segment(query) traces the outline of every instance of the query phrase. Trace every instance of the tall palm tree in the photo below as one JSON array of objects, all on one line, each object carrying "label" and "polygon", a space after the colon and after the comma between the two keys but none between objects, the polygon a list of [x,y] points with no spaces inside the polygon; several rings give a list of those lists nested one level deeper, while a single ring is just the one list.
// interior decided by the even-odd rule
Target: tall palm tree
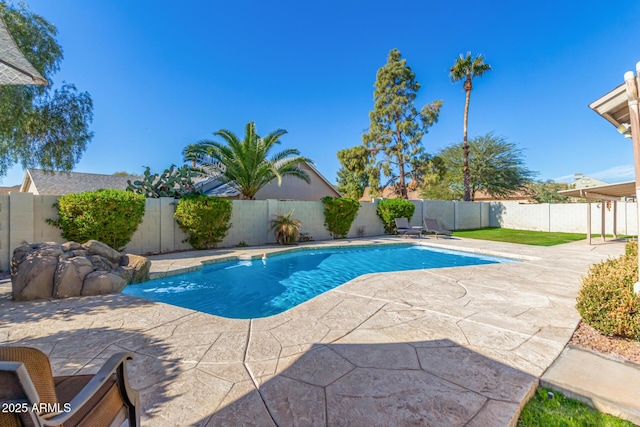
[{"label": "tall palm tree", "polygon": [[453,83],[464,79],[463,87],[466,92],[466,96],[464,113],[463,136],[464,164],[463,168],[464,178],[464,201],[471,201],[471,195],[469,179],[469,168],[468,164],[469,148],[467,136],[468,114],[469,109],[470,95],[472,88],[472,81],[474,77],[480,77],[485,73],[491,70],[491,66],[484,62],[485,58],[482,54],[478,54],[475,58],[472,58],[471,52],[467,52],[465,57],[462,53],[450,70],[450,77]]},{"label": "tall palm tree", "polygon": [[190,144],[185,147],[182,152],[183,156],[184,163],[191,162],[192,168],[196,168],[198,164],[202,164],[206,155],[206,144],[199,142],[198,143]]},{"label": "tall palm tree", "polygon": [[255,199],[255,194],[264,186],[276,178],[279,186],[283,176],[290,176],[298,178],[310,183],[310,178],[307,172],[298,166],[302,162],[313,164],[312,160],[300,155],[299,150],[294,148],[286,149],[274,154],[268,159],[269,153],[275,144],[280,144],[279,138],[288,132],[283,129],[278,129],[261,138],[256,132],[254,121],[246,125],[244,139],[240,140],[232,131],[222,129],[213,134],[222,138],[225,143],[221,143],[214,141],[202,141],[198,143],[206,148],[206,154],[211,157],[214,163],[202,166],[217,169],[219,174],[217,178],[238,190],[244,199]]}]

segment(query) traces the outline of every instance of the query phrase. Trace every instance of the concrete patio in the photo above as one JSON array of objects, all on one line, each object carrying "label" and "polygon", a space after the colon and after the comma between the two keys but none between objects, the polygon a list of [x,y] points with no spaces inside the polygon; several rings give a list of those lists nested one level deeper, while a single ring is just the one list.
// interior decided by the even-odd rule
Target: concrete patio
[{"label": "concrete patio", "polygon": [[[580,318],[574,308],[581,275],[586,273],[590,264],[624,252],[623,242],[608,242],[591,247],[581,242],[546,248],[466,239],[428,239],[411,242],[516,257],[522,262],[491,265],[364,275],[277,316],[248,320],[228,319],[122,295],[20,303],[10,301],[10,283],[0,284],[0,344],[36,346],[49,354],[56,375],[93,372],[114,352],[130,351],[135,354],[129,369],[133,387],[140,390],[143,407],[143,425],[164,426],[208,425],[307,426],[513,426],[522,405],[538,384],[538,379],[563,350]],[[153,273],[161,276],[170,271],[187,270],[216,258],[251,257],[283,248],[264,248],[192,252],[153,257]],[[385,238],[314,243],[318,245],[382,244],[406,240]]]}]

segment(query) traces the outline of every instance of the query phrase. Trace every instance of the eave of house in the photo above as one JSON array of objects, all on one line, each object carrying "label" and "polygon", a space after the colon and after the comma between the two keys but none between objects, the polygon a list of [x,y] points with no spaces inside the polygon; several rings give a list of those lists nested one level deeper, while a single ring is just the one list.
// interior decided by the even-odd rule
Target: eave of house
[{"label": "eave of house", "polygon": [[621,125],[630,123],[630,117],[625,84],[622,84],[590,104],[589,107],[608,121],[617,128]]}]

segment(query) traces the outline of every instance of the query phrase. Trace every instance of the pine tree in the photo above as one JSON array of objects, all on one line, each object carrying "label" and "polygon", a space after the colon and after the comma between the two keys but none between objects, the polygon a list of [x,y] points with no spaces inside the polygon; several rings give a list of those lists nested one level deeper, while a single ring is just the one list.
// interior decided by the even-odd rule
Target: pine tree
[{"label": "pine tree", "polygon": [[[421,86],[416,80],[415,75],[396,48],[389,52],[387,63],[378,70],[374,89],[374,108],[370,113],[370,127],[368,132],[363,135],[363,142],[370,154],[370,177],[385,177],[388,181],[381,186],[395,185],[399,190],[401,197],[407,199],[407,179],[411,173],[412,159],[425,155],[421,141],[428,128],[437,121],[442,101],[435,101],[418,111],[414,105],[414,101]],[[371,186],[380,186],[379,182],[372,178]]]}]

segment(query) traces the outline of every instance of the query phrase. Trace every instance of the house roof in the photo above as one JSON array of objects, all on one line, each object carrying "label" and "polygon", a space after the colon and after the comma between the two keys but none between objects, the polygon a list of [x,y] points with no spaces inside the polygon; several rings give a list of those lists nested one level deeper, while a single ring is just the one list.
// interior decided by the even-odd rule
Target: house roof
[{"label": "house roof", "polygon": [[569,197],[603,200],[619,200],[624,197],[635,196],[636,192],[635,181],[629,181],[627,182],[617,183],[583,188],[579,188],[559,191],[558,193]]},{"label": "house roof", "polygon": [[210,179],[203,181],[199,184],[207,189],[202,192],[207,196],[220,197],[237,197],[241,193],[236,189],[228,184],[218,180],[215,178],[210,178]]},{"label": "house roof", "polygon": [[[385,199],[399,198],[400,196],[393,187],[387,186],[382,189],[380,195],[372,197],[375,198],[387,198]],[[372,198],[370,194],[370,188],[368,185],[364,190],[363,196],[358,201],[365,202],[371,202]],[[407,192],[409,200],[418,200],[423,198],[420,195],[418,190],[408,190]]]},{"label": "house roof", "polygon": [[[214,175],[213,177],[202,179],[195,179],[195,185],[200,188],[204,188],[203,194],[210,196],[221,197],[235,197],[240,195],[240,191],[230,185],[219,180]],[[314,174],[339,196],[341,195],[336,188],[311,164],[307,162],[302,162],[302,167],[307,169],[313,174]]]},{"label": "house roof", "polygon": [[0,187],[0,194],[7,194],[11,192],[19,192],[20,190],[21,185],[19,184],[14,186],[8,187]]},{"label": "house roof", "polygon": [[532,197],[530,189],[521,189],[513,192],[508,195],[502,196],[494,196],[482,190],[476,191],[474,197],[474,201],[528,201],[532,200]]},{"label": "house roof", "polygon": [[42,195],[63,195],[71,193],[81,193],[87,191],[93,191],[101,189],[119,189],[123,190],[127,188],[127,180],[133,180],[141,178],[137,176],[123,176],[99,174],[75,172],[53,172],[36,169],[27,169],[20,191],[27,192],[33,183],[37,194]]},{"label": "house roof", "polygon": [[15,43],[7,29],[4,22],[0,17],[0,85],[48,85],[48,82],[42,76],[24,56]]}]

